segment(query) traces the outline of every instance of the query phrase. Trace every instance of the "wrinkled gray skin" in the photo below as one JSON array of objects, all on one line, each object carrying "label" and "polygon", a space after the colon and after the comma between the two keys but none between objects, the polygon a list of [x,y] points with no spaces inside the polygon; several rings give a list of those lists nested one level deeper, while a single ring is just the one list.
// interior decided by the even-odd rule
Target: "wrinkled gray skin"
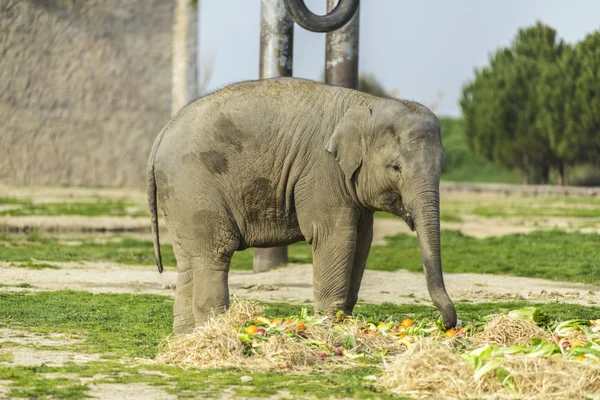
[{"label": "wrinkled gray skin", "polygon": [[455,309],[444,287],[440,252],[439,183],[444,158],[438,118],[421,104],[376,97],[356,91],[293,78],[279,78],[232,85],[198,100],[182,109],[163,129],[153,146],[148,165],[147,184],[157,262],[161,271],[157,217],[157,197],[172,237],[178,272],[174,314],[174,331],[178,334],[190,332],[215,312],[224,312],[229,305],[228,276],[230,259],[235,251],[251,247],[277,247],[305,240],[312,246],[314,263],[313,272],[315,311],[331,313],[341,310],[350,314],[355,306],[371,242],[374,210],[384,210],[401,217],[417,231],[429,293],[448,327],[456,325]]}]

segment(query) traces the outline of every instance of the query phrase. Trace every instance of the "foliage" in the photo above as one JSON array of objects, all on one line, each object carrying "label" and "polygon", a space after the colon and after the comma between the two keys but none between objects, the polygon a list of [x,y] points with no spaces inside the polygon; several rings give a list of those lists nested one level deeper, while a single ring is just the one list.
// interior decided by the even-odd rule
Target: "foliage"
[{"label": "foliage", "polygon": [[555,30],[539,22],[534,26],[520,30],[509,47],[499,49],[491,55],[489,65],[475,72],[475,78],[464,87],[461,104],[466,124],[466,134],[469,145],[476,153],[500,165],[521,169],[525,183],[548,183],[550,170],[558,171],[557,183],[565,184],[565,166],[600,160],[600,140],[597,133],[600,126],[599,80],[600,68],[600,31],[589,35],[581,42],[572,47],[559,40]]},{"label": "foliage", "polygon": [[387,92],[381,83],[377,79],[373,73],[361,73],[359,75],[358,90],[377,96],[384,97],[388,95]]},{"label": "foliage", "polygon": [[531,177],[534,183],[546,183],[548,166],[556,161],[547,137],[536,123],[536,119],[539,114],[537,90],[541,83],[541,72],[559,59],[566,45],[557,39],[556,31],[538,22],[535,26],[520,30],[510,47],[500,49],[490,57],[490,65],[475,71],[475,79],[464,87],[461,104],[466,121],[466,133],[470,147],[477,153],[501,165],[511,168],[519,168],[523,171],[525,182]]},{"label": "foliage", "polygon": [[541,113],[538,123],[540,127],[546,131],[552,148],[563,164],[570,165],[580,162],[592,162],[600,160],[600,137],[598,133],[600,126],[600,82],[600,32],[597,31],[587,36],[572,48],[567,48],[559,62],[552,68],[547,68],[542,76],[543,81],[539,88],[539,96],[540,104],[545,112]]},{"label": "foliage", "polygon": [[470,182],[483,182],[516,183],[520,183],[520,177],[517,170],[512,170],[499,166],[488,160],[483,156],[474,152],[468,146],[465,134],[465,120],[461,118],[440,117],[440,120],[442,141],[446,157],[441,179],[449,181]]}]

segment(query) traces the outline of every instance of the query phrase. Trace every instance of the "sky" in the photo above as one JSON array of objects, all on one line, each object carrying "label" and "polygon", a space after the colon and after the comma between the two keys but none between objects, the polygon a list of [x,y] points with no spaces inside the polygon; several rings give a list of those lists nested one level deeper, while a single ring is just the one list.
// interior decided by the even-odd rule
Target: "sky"
[{"label": "sky", "polygon": [[[519,28],[529,26],[541,21],[557,30],[559,37],[570,43],[574,43],[582,39],[589,33],[600,28],[600,0],[361,0],[360,16],[359,69],[361,73],[373,73],[386,89],[398,91],[400,97],[434,107],[437,114],[444,116],[459,116],[461,112],[459,104],[462,86],[473,78],[473,69],[486,65],[491,52],[510,43]],[[238,81],[258,78],[259,46],[260,0],[199,0],[199,51],[201,75],[203,66],[212,65],[213,71],[207,87],[213,90]],[[316,80],[321,77],[325,60],[325,34],[309,32],[295,24],[293,76]],[[324,14],[326,0],[305,0],[306,5],[317,14]]]}]

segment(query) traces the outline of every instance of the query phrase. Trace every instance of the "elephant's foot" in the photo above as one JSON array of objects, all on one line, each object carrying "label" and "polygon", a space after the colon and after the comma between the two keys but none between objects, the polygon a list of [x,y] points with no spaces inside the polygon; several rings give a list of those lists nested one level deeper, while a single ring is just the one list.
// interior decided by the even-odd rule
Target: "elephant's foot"
[{"label": "elephant's foot", "polygon": [[173,328],[175,335],[179,335],[188,334],[192,333],[195,327],[195,321],[193,316],[190,311],[190,313],[179,315],[174,316]]},{"label": "elephant's foot", "polygon": [[344,313],[347,316],[351,315],[351,310],[349,313],[346,307],[346,303],[341,301],[336,301],[330,303],[324,304],[320,302],[315,303],[315,314],[326,315],[330,317],[335,318],[340,311]]}]

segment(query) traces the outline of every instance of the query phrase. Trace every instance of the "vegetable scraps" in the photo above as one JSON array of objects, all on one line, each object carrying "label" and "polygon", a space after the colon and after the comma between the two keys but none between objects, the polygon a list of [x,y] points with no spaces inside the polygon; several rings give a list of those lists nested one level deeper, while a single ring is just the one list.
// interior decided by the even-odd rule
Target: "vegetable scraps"
[{"label": "vegetable scraps", "polygon": [[[501,346],[489,344],[473,348],[477,341],[478,335],[485,331],[485,325],[478,321],[473,324],[462,322],[456,328],[445,330],[441,321],[425,320],[417,321],[407,318],[401,321],[374,321],[338,314],[334,319],[324,316],[318,317],[309,315],[306,308],[302,309],[300,315],[271,320],[265,317],[257,317],[235,330],[239,340],[246,345],[246,354],[250,356],[263,354],[261,349],[275,337],[281,336],[307,346],[315,346],[320,349],[319,358],[346,356],[351,358],[390,354],[386,349],[378,349],[374,352],[371,348],[362,347],[357,344],[356,335],[389,338],[399,347],[395,349],[401,351],[413,345],[419,338],[432,337],[441,342],[448,341],[458,342],[464,348],[472,348],[463,354],[465,360],[470,359],[477,370],[481,363],[473,361],[484,354],[486,358],[521,353],[534,357],[547,357],[558,355],[577,360],[587,360],[600,362],[600,320],[585,320],[581,319],[559,322],[552,327],[546,326],[547,333],[538,326],[539,322],[545,321],[546,317],[536,307],[526,307],[503,314],[486,315],[481,320],[489,324],[495,321],[506,321],[507,317],[527,328],[537,328],[526,332],[532,337],[524,337],[528,343],[508,344]],[[311,337],[307,332],[316,327],[329,330],[335,339],[329,344]],[[533,336],[541,333],[540,337]]]}]

